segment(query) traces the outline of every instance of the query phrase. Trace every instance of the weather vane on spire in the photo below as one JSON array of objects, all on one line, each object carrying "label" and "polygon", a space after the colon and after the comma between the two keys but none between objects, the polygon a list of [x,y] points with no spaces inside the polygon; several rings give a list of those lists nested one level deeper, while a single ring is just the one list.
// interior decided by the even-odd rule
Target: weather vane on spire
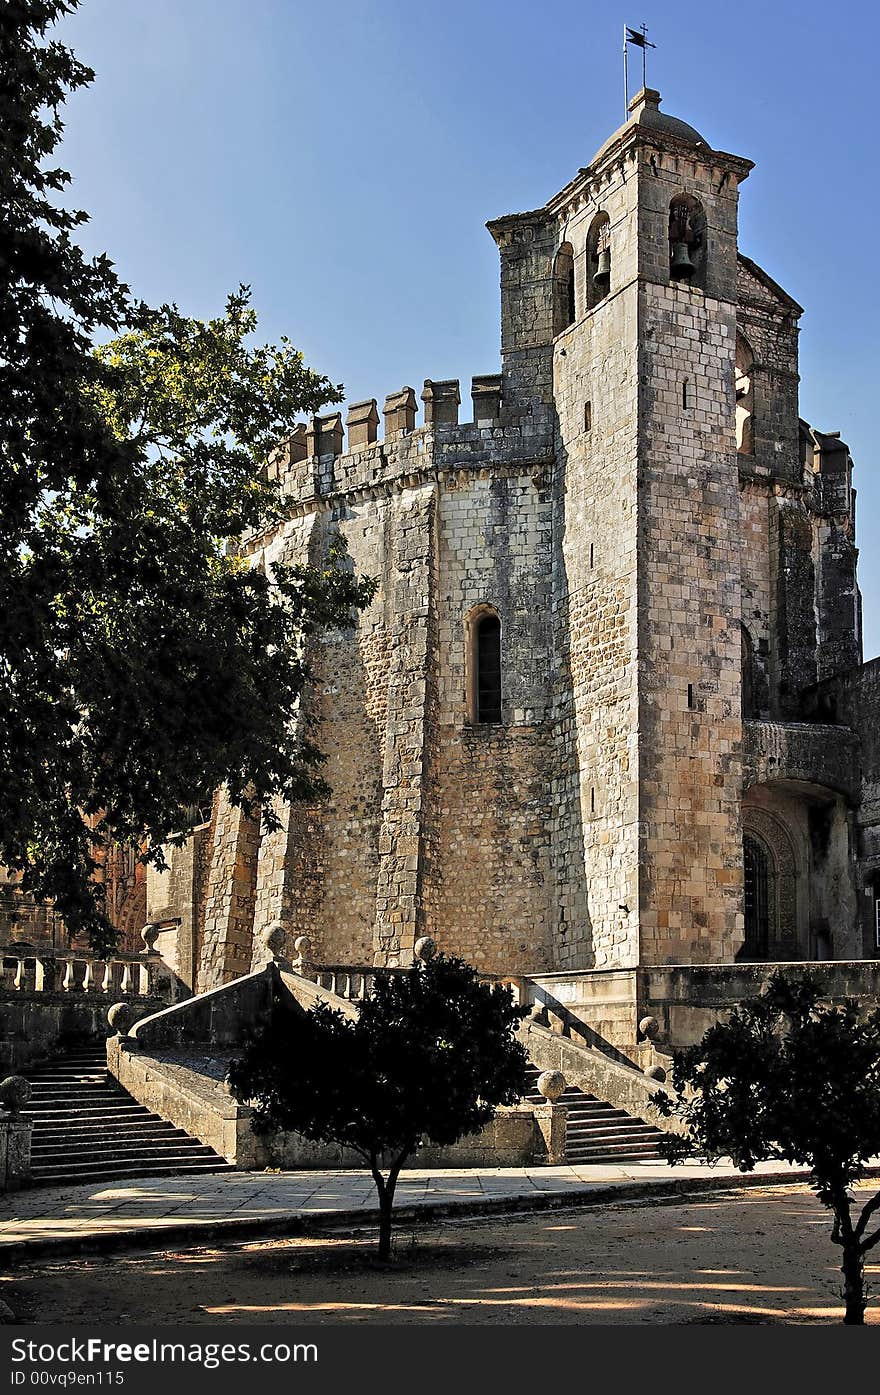
[{"label": "weather vane on spire", "polygon": [[647,26],[643,24],[639,29],[633,29],[624,25],[623,61],[624,72],[625,119],[629,111],[628,74],[627,70],[628,46],[632,44],[642,49],[642,88],[647,87],[646,74],[646,54],[648,48],[656,48],[656,45],[647,40]]}]

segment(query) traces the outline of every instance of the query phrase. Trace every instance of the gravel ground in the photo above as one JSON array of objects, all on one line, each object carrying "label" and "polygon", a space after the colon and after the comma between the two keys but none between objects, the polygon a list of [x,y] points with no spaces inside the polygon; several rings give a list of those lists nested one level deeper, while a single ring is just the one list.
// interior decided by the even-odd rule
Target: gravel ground
[{"label": "gravel ground", "polygon": [[[148,1321],[163,1324],[441,1323],[504,1324],[834,1323],[841,1321],[839,1250],[830,1243],[828,1215],[805,1187],[789,1186],[722,1194],[691,1202],[620,1204],[595,1209],[400,1228],[393,1263],[380,1266],[368,1235],[269,1240],[219,1248],[170,1249],[95,1257],[46,1259],[16,1270],[0,1282],[0,1295],[24,1323],[104,1323]],[[876,1189],[868,1185],[859,1192],[863,1201]],[[876,1291],[878,1268],[867,1271]],[[879,1309],[867,1319],[880,1322]]]}]

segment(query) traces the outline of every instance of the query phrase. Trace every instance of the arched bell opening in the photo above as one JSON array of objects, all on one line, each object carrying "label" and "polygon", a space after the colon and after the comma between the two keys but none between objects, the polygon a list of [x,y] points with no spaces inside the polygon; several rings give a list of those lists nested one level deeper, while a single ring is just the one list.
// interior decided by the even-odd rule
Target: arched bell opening
[{"label": "arched bell opening", "polygon": [[585,251],[586,271],[585,283],[587,308],[591,309],[601,302],[608,294],[611,286],[612,266],[611,229],[609,216],[601,211],[594,216],[587,235]]},{"label": "arched bell opening", "polygon": [[750,346],[744,336],[738,331],[736,336],[735,359],[736,405],[736,433],[737,451],[739,455],[753,456],[755,449],[754,420],[754,387],[753,376],[754,356]]},{"label": "arched bell opening", "polygon": [[669,248],[669,274],[672,281],[699,287],[705,289],[706,241],[706,220],[702,205],[693,195],[682,193],[675,196],[670,203],[668,232]]}]

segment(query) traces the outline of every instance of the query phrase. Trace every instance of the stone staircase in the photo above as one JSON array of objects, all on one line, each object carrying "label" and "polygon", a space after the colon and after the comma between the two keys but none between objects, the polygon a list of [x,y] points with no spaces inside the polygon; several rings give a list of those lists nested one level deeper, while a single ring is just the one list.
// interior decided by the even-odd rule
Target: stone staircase
[{"label": "stone staircase", "polygon": [[56,1185],[231,1170],[229,1163],[208,1147],[138,1103],[107,1073],[104,1043],[71,1048],[62,1055],[24,1072],[34,1091],[22,1112],[33,1119],[32,1168],[34,1185]]},{"label": "stone staircase", "polygon": [[[567,1163],[592,1165],[664,1161],[658,1145],[665,1135],[662,1131],[625,1111],[585,1093],[578,1086],[567,1086],[559,1102],[568,1107],[565,1153]],[[531,1087],[525,1098],[534,1103],[546,1103],[536,1088],[538,1068],[529,1067]]]}]

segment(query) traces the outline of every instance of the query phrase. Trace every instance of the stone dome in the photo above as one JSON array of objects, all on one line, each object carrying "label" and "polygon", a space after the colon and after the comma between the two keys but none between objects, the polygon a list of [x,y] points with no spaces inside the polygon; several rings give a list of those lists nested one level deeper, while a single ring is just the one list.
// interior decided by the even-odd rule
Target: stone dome
[{"label": "stone dome", "polygon": [[642,88],[632,99],[629,104],[630,115],[625,123],[610,136],[593,158],[590,164],[595,164],[626,134],[635,127],[640,127],[652,132],[664,133],[704,148],[708,148],[708,142],[688,123],[659,111],[660,93],[654,89]]}]

